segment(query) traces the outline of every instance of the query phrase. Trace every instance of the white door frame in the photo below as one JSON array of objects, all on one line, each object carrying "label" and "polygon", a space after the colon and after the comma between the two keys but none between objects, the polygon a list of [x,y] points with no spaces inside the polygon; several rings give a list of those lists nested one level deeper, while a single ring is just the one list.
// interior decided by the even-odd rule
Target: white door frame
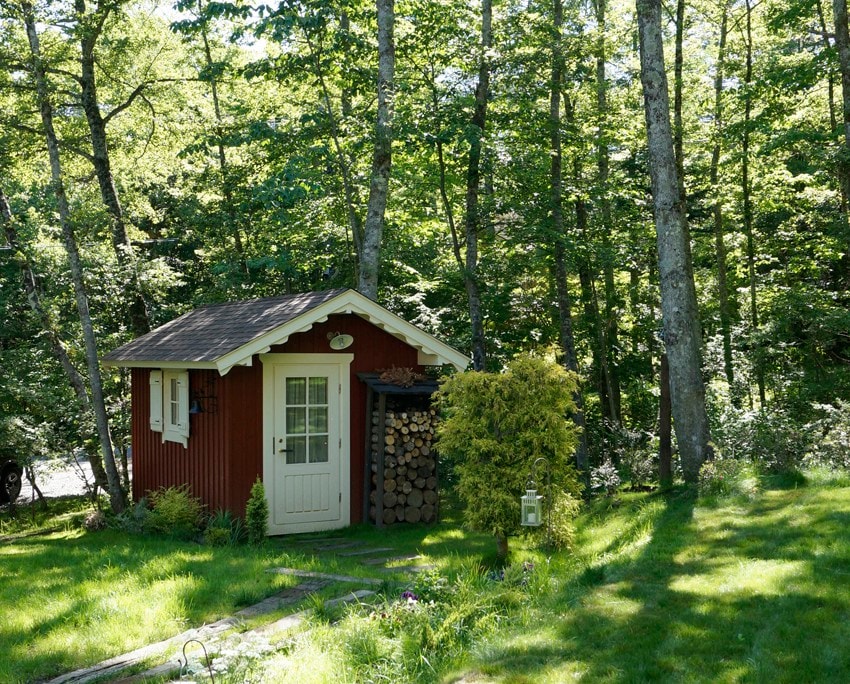
[{"label": "white door frame", "polygon": [[[339,436],[341,441],[339,462],[340,504],[340,519],[335,521],[285,524],[274,524],[270,515],[267,533],[271,535],[317,531],[346,527],[350,525],[351,464],[350,459],[350,365],[354,359],[354,354],[262,354],[258,357],[263,365],[263,480],[270,511],[274,510],[275,484],[272,480],[275,456],[275,369],[280,366],[295,367],[302,365],[337,365],[339,376]],[[329,388],[331,400],[334,395],[333,388]]]}]

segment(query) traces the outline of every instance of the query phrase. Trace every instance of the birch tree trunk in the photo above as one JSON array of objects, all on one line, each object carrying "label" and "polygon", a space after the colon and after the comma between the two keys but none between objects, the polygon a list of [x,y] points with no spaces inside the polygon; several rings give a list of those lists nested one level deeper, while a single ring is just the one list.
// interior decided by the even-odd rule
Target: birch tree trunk
[{"label": "birch tree trunk", "polygon": [[393,33],[394,27],[394,0],[376,0],[379,56],[377,94],[378,103],[374,150],[370,187],[360,258],[358,291],[376,301],[380,266],[380,252],[388,194],[391,162],[392,128],[392,114],[394,91],[395,50]]},{"label": "birch tree trunk", "polygon": [[107,480],[108,493],[113,511],[119,513],[125,509],[125,496],[115,462],[105,405],[96,343],[84,281],[83,270],[73,227],[62,174],[58,142],[53,123],[53,110],[49,94],[45,70],[41,57],[35,19],[32,6],[29,2],[22,2],[21,6],[29,44],[38,102],[50,163],[53,192],[57,202],[60,223],[68,259],[78,312],[83,333],[92,409],[94,413]]},{"label": "birch tree trunk", "polygon": [[670,119],[668,87],[664,64],[660,0],[636,0],[640,43],[641,73],[647,129],[649,161],[657,239],[664,339],[669,364],[672,411],[684,476],[688,482],[696,482],[701,464],[710,457],[709,432],[705,403],[705,393],[701,372],[701,338],[684,201],[679,185]]},{"label": "birch tree trunk", "polygon": [[99,6],[95,13],[87,14],[85,0],[75,0],[81,51],[81,74],[80,78],[82,107],[88,124],[93,153],[92,159],[103,203],[111,218],[112,242],[119,269],[119,276],[123,281],[123,291],[131,328],[135,335],[140,336],[150,331],[148,310],[139,278],[137,262],[127,232],[125,218],[112,173],[106,133],[106,122],[98,100],[94,52],[97,41],[113,7],[112,5]]}]

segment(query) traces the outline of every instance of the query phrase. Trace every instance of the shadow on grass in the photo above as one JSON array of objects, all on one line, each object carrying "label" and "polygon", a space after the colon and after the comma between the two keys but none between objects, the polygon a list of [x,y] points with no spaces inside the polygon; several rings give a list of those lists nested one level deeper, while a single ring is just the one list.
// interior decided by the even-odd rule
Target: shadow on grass
[{"label": "shadow on grass", "polygon": [[[850,570],[847,562],[850,543],[850,495],[838,490],[820,490],[812,495],[785,489],[759,499],[748,508],[700,509],[692,496],[678,494],[666,499],[662,511],[648,524],[631,521],[591,566],[564,588],[553,608],[543,608],[540,625],[487,647],[478,670],[501,681],[566,681],[578,677],[592,682],[695,681],[751,681],[755,682],[850,681],[850,627],[846,619],[850,606]],[[649,538],[637,553],[617,553],[630,543],[642,544],[635,530],[645,529]]]}]

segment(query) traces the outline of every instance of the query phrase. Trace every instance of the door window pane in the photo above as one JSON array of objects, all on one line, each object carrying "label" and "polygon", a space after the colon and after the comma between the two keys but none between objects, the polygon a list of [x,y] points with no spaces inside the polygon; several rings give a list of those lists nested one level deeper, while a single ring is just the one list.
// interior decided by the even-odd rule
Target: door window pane
[{"label": "door window pane", "polygon": [[289,437],[287,443],[286,464],[303,464],[307,462],[306,443],[306,437]]},{"label": "door window pane", "polygon": [[306,434],[306,415],[307,409],[304,407],[288,407],[286,410],[286,430],[287,434]]},{"label": "door window pane", "polygon": [[309,409],[309,430],[310,434],[323,433],[328,433],[328,408],[325,406],[318,407],[312,406]]},{"label": "door window pane", "polygon": [[286,401],[287,405],[306,405],[306,378],[300,377],[301,378],[286,378]]},{"label": "door window pane", "polygon": [[309,379],[309,402],[311,405],[324,404],[328,404],[328,379],[325,377],[313,377]]},{"label": "door window pane", "polygon": [[320,377],[287,377],[285,383],[285,420],[286,464],[325,463],[329,462],[329,378]]},{"label": "door window pane", "polygon": [[327,435],[323,435],[319,436],[309,436],[310,463],[324,463],[328,461],[328,439]]}]

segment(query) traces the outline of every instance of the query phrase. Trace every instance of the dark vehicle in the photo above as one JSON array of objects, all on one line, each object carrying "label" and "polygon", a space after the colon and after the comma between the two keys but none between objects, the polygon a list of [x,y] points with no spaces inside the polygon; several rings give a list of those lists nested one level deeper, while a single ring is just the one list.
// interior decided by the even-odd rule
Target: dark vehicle
[{"label": "dark vehicle", "polygon": [[20,465],[15,460],[0,457],[0,504],[14,502],[18,497],[20,493],[22,483],[21,478],[23,471]]}]

